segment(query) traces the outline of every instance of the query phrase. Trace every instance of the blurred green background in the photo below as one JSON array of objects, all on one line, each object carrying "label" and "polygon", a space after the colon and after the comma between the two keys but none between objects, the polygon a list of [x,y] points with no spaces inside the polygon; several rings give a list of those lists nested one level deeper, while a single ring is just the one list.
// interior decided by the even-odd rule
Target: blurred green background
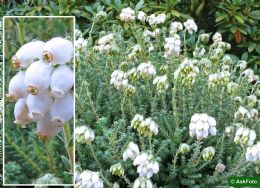
[{"label": "blurred green background", "polygon": [[[67,153],[63,141],[63,134],[61,133],[57,136],[47,141],[38,140],[36,125],[36,123],[33,123],[27,127],[29,128],[23,129],[13,123],[14,119],[13,111],[14,107],[14,103],[9,102],[5,100],[5,146],[5,184],[26,184],[34,182],[39,178],[48,173],[54,174],[53,175],[58,178],[51,182],[68,184],[72,183],[72,177],[69,173],[69,168],[67,162]],[[4,49],[5,55],[5,93],[8,93],[8,85],[11,78],[18,72],[12,68],[10,62],[11,58],[22,45],[35,39],[45,41],[57,36],[70,38],[72,41],[73,37],[74,21],[72,17],[68,18],[22,18],[6,17],[4,21],[5,43]],[[42,180],[36,182],[40,183],[48,183],[50,180]],[[73,124],[69,123],[72,131]]]}]

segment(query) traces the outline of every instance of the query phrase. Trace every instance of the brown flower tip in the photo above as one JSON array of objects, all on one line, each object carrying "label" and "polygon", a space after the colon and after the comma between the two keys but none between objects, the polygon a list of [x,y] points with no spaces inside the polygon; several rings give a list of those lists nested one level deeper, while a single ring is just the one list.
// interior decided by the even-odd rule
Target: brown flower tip
[{"label": "brown flower tip", "polygon": [[27,92],[28,92],[33,95],[37,95],[39,91],[37,87],[30,85],[27,87]]},{"label": "brown flower tip", "polygon": [[16,96],[12,94],[6,94],[7,101],[14,102],[16,102],[18,100]]},{"label": "brown flower tip", "polygon": [[17,120],[15,120],[14,123],[22,128],[26,128],[26,125],[21,123]]},{"label": "brown flower tip", "polygon": [[63,127],[64,125],[64,121],[60,120],[62,119],[57,118],[53,118],[52,120],[53,124],[54,122],[56,126],[59,127]]},{"label": "brown flower tip", "polygon": [[43,54],[43,60],[49,63],[53,61],[53,55],[49,52],[48,51],[44,51]]},{"label": "brown flower tip", "polygon": [[19,68],[21,64],[17,57],[18,56],[13,56],[11,60],[12,67],[16,69],[17,68]]},{"label": "brown flower tip", "polygon": [[46,134],[44,134],[39,131],[38,132],[38,139],[41,140],[45,140],[45,141],[49,139],[49,135],[48,137]]}]

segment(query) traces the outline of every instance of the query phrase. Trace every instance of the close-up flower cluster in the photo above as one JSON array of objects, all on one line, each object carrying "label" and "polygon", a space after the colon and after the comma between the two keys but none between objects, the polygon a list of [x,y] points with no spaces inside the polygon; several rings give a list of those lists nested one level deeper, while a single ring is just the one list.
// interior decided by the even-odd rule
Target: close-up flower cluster
[{"label": "close-up flower cluster", "polygon": [[74,160],[74,144],[73,140],[74,108],[74,48],[73,41],[74,26],[73,17],[60,18],[52,17],[47,18],[29,17],[28,18],[6,17],[3,25],[5,29],[4,36],[4,105],[4,147],[4,176],[3,183],[7,185],[12,184],[25,184],[52,185],[73,184]]},{"label": "close-up flower cluster", "polygon": [[[12,58],[12,64],[15,69],[21,68],[18,72],[9,82],[9,91],[6,97],[10,100],[16,102],[14,109],[15,123],[26,129],[26,125],[36,121],[39,138],[44,139],[55,135],[62,131],[63,125],[72,119],[74,106],[73,97],[71,90],[74,84],[73,69],[68,65],[65,64],[72,59],[73,53],[73,46],[71,42],[63,38],[57,37],[46,42],[38,41],[33,41],[23,45]],[[35,53],[31,53],[31,51],[35,51]],[[38,58],[40,60],[33,61]]]}]

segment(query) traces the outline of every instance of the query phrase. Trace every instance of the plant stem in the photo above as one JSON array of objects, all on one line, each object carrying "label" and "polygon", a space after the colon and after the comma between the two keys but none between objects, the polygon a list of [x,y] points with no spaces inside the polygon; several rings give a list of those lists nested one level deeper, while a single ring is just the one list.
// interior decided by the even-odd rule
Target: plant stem
[{"label": "plant stem", "polygon": [[125,174],[122,176],[123,178],[130,187],[133,187],[133,185],[130,181],[125,175]]},{"label": "plant stem", "polygon": [[112,187],[112,185],[104,175],[103,177],[103,168],[96,155],[94,151],[93,147],[91,143],[87,144],[89,145],[92,155],[98,166],[100,170],[100,174],[105,183],[110,187]]},{"label": "plant stem", "polygon": [[90,105],[94,114],[96,118],[97,121],[99,117],[99,115],[97,114],[97,110],[96,110],[94,102],[91,97],[91,94],[88,87],[89,87],[89,84],[88,83],[86,84],[87,96],[90,103]]},{"label": "plant stem", "polygon": [[[92,34],[95,23],[95,20],[94,20],[91,26],[91,28],[89,34],[89,38],[92,39]],[[94,19],[95,19],[95,18],[94,17]]]},{"label": "plant stem", "polygon": [[184,31],[184,56],[188,55],[187,54],[186,43],[186,28]]},{"label": "plant stem", "polygon": [[178,116],[177,112],[176,99],[176,91],[177,83],[174,83],[173,91],[172,96],[172,106],[175,118],[176,123],[176,127],[179,127]]},{"label": "plant stem", "polygon": [[175,174],[176,166],[177,158],[179,153],[180,153],[178,149],[177,151],[174,158],[173,163],[173,171]]},{"label": "plant stem", "polygon": [[18,31],[19,41],[21,45],[23,45],[25,40],[25,28],[23,23],[21,22],[16,22],[17,29]]},{"label": "plant stem", "polygon": [[73,144],[71,147],[70,145],[71,137],[70,128],[68,123],[65,123],[65,124],[63,128],[64,138],[65,142],[65,146],[69,157],[71,168],[70,172],[73,174],[74,172],[74,149]]},{"label": "plant stem", "polygon": [[124,105],[125,105],[126,96],[124,93],[123,98],[121,101],[121,108],[122,116],[125,117]]}]

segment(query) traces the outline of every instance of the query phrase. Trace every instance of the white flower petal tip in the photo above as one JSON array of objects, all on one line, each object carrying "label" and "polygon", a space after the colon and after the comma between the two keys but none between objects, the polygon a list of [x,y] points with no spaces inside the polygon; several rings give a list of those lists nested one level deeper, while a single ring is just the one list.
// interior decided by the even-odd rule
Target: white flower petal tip
[{"label": "white flower petal tip", "polygon": [[31,93],[32,95],[36,95],[42,91],[43,91],[49,88],[51,77],[51,73],[53,69],[54,68],[50,65],[49,65],[42,61],[38,61],[31,64],[26,71],[25,74],[24,82],[27,88],[27,92]]},{"label": "white flower petal tip", "polygon": [[24,83],[24,81],[25,73],[21,71],[15,75],[10,81],[9,83],[8,94],[6,94],[7,100],[10,101],[15,102],[20,98],[25,98],[29,95],[28,94],[26,90],[26,87]]},{"label": "white flower petal tip", "polygon": [[67,93],[63,98],[55,99],[55,100],[51,107],[49,112],[50,116],[53,120],[53,121],[57,126],[61,126],[66,122],[67,122],[73,117],[73,113],[74,99],[72,94],[71,93]]},{"label": "white flower petal tip", "polygon": [[71,60],[73,56],[73,45],[71,41],[65,39],[60,37],[56,37],[47,42],[46,43],[43,50],[43,60],[49,63],[56,64],[65,64]]},{"label": "white flower petal tip", "polygon": [[65,122],[58,117],[54,118],[52,118],[51,121],[58,127],[63,127],[65,123]]},{"label": "white flower petal tip", "polygon": [[62,127],[57,127],[50,119],[48,115],[41,119],[42,120],[37,121],[37,125],[38,135],[39,139],[43,140],[47,139],[56,135],[63,130]]},{"label": "white flower petal tip", "polygon": [[29,114],[28,112],[28,117],[32,119],[37,121],[38,120],[42,119],[44,116],[44,114],[40,112],[30,112]]},{"label": "white flower petal tip", "polygon": [[36,121],[40,119],[44,116],[51,106],[53,102],[53,99],[48,95],[48,91],[44,91],[36,95],[29,95],[26,100],[26,103],[28,107],[29,111],[29,112],[28,116],[32,119]]},{"label": "white flower petal tip", "polygon": [[21,47],[12,58],[11,61],[13,68],[17,68],[21,67],[26,68],[36,59],[40,59],[42,55],[44,44],[45,46],[45,42],[41,41],[33,41],[28,43],[27,43],[22,46]]},{"label": "white flower petal tip", "polygon": [[55,98],[60,98],[64,97],[67,92],[73,87],[74,82],[74,78],[73,71],[70,67],[65,65],[62,65],[60,66],[54,70],[51,76],[50,89],[51,87],[50,95],[54,97]]},{"label": "white flower petal tip", "polygon": [[14,109],[14,113],[15,119],[14,123],[21,126],[22,128],[26,128],[26,125],[32,122],[32,120],[28,115],[28,108],[26,104],[26,99],[24,98],[20,98],[16,103]]}]

